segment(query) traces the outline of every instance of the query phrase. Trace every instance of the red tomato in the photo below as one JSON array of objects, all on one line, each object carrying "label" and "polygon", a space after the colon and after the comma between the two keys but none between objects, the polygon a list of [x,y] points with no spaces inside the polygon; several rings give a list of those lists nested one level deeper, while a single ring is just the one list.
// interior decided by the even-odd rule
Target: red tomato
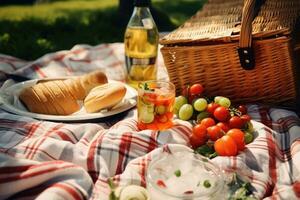
[{"label": "red tomato", "polygon": [[235,142],[237,144],[238,150],[242,151],[243,150],[245,149],[245,141],[244,132],[242,130],[238,129],[232,129],[228,131],[226,135],[230,136]]},{"label": "red tomato", "polygon": [[223,142],[224,140],[225,145],[226,149],[225,147],[225,151],[227,155],[228,156],[236,156],[238,152],[237,144],[236,144],[234,139],[231,137],[227,135],[226,135],[222,137]]},{"label": "red tomato", "polygon": [[216,108],[218,108],[220,105],[216,103],[212,102],[213,103],[209,103],[207,106],[206,111],[210,113],[211,114],[213,114]]},{"label": "red tomato", "polygon": [[218,107],[215,109],[213,114],[216,119],[222,122],[228,121],[230,117],[230,114],[229,110],[225,107],[221,106],[219,107]]},{"label": "red tomato", "polygon": [[246,114],[247,112],[247,107],[244,105],[239,105],[237,109],[242,113],[242,115]]},{"label": "red tomato", "polygon": [[214,144],[215,151],[221,156],[236,156],[238,152],[237,144],[235,142],[233,138],[227,135],[224,135],[223,137],[217,140]]},{"label": "red tomato", "polygon": [[230,128],[228,124],[229,123],[222,122],[218,122],[216,125],[220,127],[225,133],[229,130],[230,130]]},{"label": "red tomato", "polygon": [[197,149],[196,148],[205,144],[207,140],[206,138],[199,138],[195,135],[193,134],[188,138],[190,139],[190,143],[193,149]]},{"label": "red tomato", "polygon": [[207,130],[207,134],[211,140],[215,141],[220,138],[224,135],[224,131],[219,126],[215,125],[215,126],[208,127]]},{"label": "red tomato", "polygon": [[192,95],[199,95],[204,91],[204,87],[200,84],[194,84],[190,87],[189,91],[191,96]]},{"label": "red tomato", "polygon": [[190,137],[190,142],[193,148],[196,148],[206,143],[208,139],[207,136],[206,126],[199,124],[197,124],[197,125],[193,127],[193,133]]},{"label": "red tomato", "polygon": [[229,127],[232,128],[237,128],[239,129],[243,127],[244,123],[242,119],[240,119],[242,118],[238,116],[234,116],[230,118],[228,124],[229,122]]},{"label": "red tomato", "polygon": [[244,124],[250,121],[251,119],[251,117],[249,115],[245,114],[246,115],[243,115],[242,114],[241,119],[244,123]]},{"label": "red tomato", "polygon": [[207,138],[207,133],[206,126],[201,124],[197,124],[197,125],[193,127],[193,135],[194,135],[199,138]]},{"label": "red tomato", "polygon": [[201,123],[199,124],[201,124],[207,127],[207,128],[211,126],[214,126],[216,124],[214,119],[209,117],[207,118],[203,118],[205,119],[201,120]]},{"label": "red tomato", "polygon": [[216,140],[214,144],[214,148],[218,155],[221,156],[226,156],[225,148],[225,144],[224,139],[223,141],[221,137],[220,139]]}]

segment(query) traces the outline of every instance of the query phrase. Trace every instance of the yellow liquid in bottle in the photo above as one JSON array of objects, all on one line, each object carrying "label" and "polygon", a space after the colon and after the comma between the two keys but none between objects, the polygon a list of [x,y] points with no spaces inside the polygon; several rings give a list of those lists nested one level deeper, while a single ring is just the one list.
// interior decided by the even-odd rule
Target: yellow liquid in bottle
[{"label": "yellow liquid in bottle", "polygon": [[129,84],[136,88],[139,82],[144,81],[151,80],[155,80],[157,75],[157,69],[155,65],[157,55],[158,43],[158,33],[156,28],[148,29],[141,27],[128,27],[125,33],[124,44],[125,42],[125,53],[126,65],[128,74],[127,79],[128,84]]}]

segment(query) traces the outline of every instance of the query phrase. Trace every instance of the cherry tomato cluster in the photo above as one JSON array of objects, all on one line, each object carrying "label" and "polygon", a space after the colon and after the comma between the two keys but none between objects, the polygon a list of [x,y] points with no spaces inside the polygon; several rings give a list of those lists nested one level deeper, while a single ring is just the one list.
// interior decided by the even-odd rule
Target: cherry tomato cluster
[{"label": "cherry tomato cluster", "polygon": [[195,84],[183,91],[183,95],[176,97],[175,104],[175,111],[178,117],[183,120],[189,120],[193,119],[197,123],[193,128],[193,132],[190,138],[190,142],[193,148],[195,149],[204,145],[210,145],[217,154],[221,156],[233,156],[237,155],[238,151],[244,151],[245,145],[253,141],[253,131],[251,121],[250,123],[251,118],[247,113],[247,107],[243,105],[239,105],[238,107],[233,107],[230,100],[226,97],[218,96],[210,101],[202,96],[204,89],[201,84]]}]

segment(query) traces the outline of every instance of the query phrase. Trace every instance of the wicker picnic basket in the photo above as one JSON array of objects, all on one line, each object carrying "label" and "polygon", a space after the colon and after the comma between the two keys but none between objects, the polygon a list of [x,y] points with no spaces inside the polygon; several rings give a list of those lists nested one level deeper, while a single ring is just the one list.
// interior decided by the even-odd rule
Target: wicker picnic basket
[{"label": "wicker picnic basket", "polygon": [[300,0],[209,0],[203,8],[181,26],[161,39],[160,42],[163,46],[161,50],[170,79],[175,84],[178,94],[185,85],[196,83],[202,83],[206,90],[206,94],[210,96],[222,95],[230,98],[235,102],[251,103],[249,102],[286,105],[295,107],[299,98],[299,83],[300,75],[299,71],[300,52]]}]

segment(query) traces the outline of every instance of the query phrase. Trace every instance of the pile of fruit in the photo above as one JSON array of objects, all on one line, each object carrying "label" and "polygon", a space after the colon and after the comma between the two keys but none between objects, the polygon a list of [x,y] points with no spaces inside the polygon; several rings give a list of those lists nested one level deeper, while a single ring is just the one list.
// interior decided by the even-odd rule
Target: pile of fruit
[{"label": "pile of fruit", "polygon": [[198,153],[211,158],[217,156],[233,156],[237,155],[239,151],[243,151],[245,149],[245,145],[253,141],[253,132],[254,132],[250,117],[247,113],[247,107],[244,105],[232,106],[229,98],[220,96],[217,96],[213,98],[208,98],[204,96],[204,87],[200,84],[195,84],[190,87],[185,87],[181,95],[176,97],[174,107],[175,113],[179,119],[192,121],[194,123],[193,132],[190,138],[191,145]]}]

